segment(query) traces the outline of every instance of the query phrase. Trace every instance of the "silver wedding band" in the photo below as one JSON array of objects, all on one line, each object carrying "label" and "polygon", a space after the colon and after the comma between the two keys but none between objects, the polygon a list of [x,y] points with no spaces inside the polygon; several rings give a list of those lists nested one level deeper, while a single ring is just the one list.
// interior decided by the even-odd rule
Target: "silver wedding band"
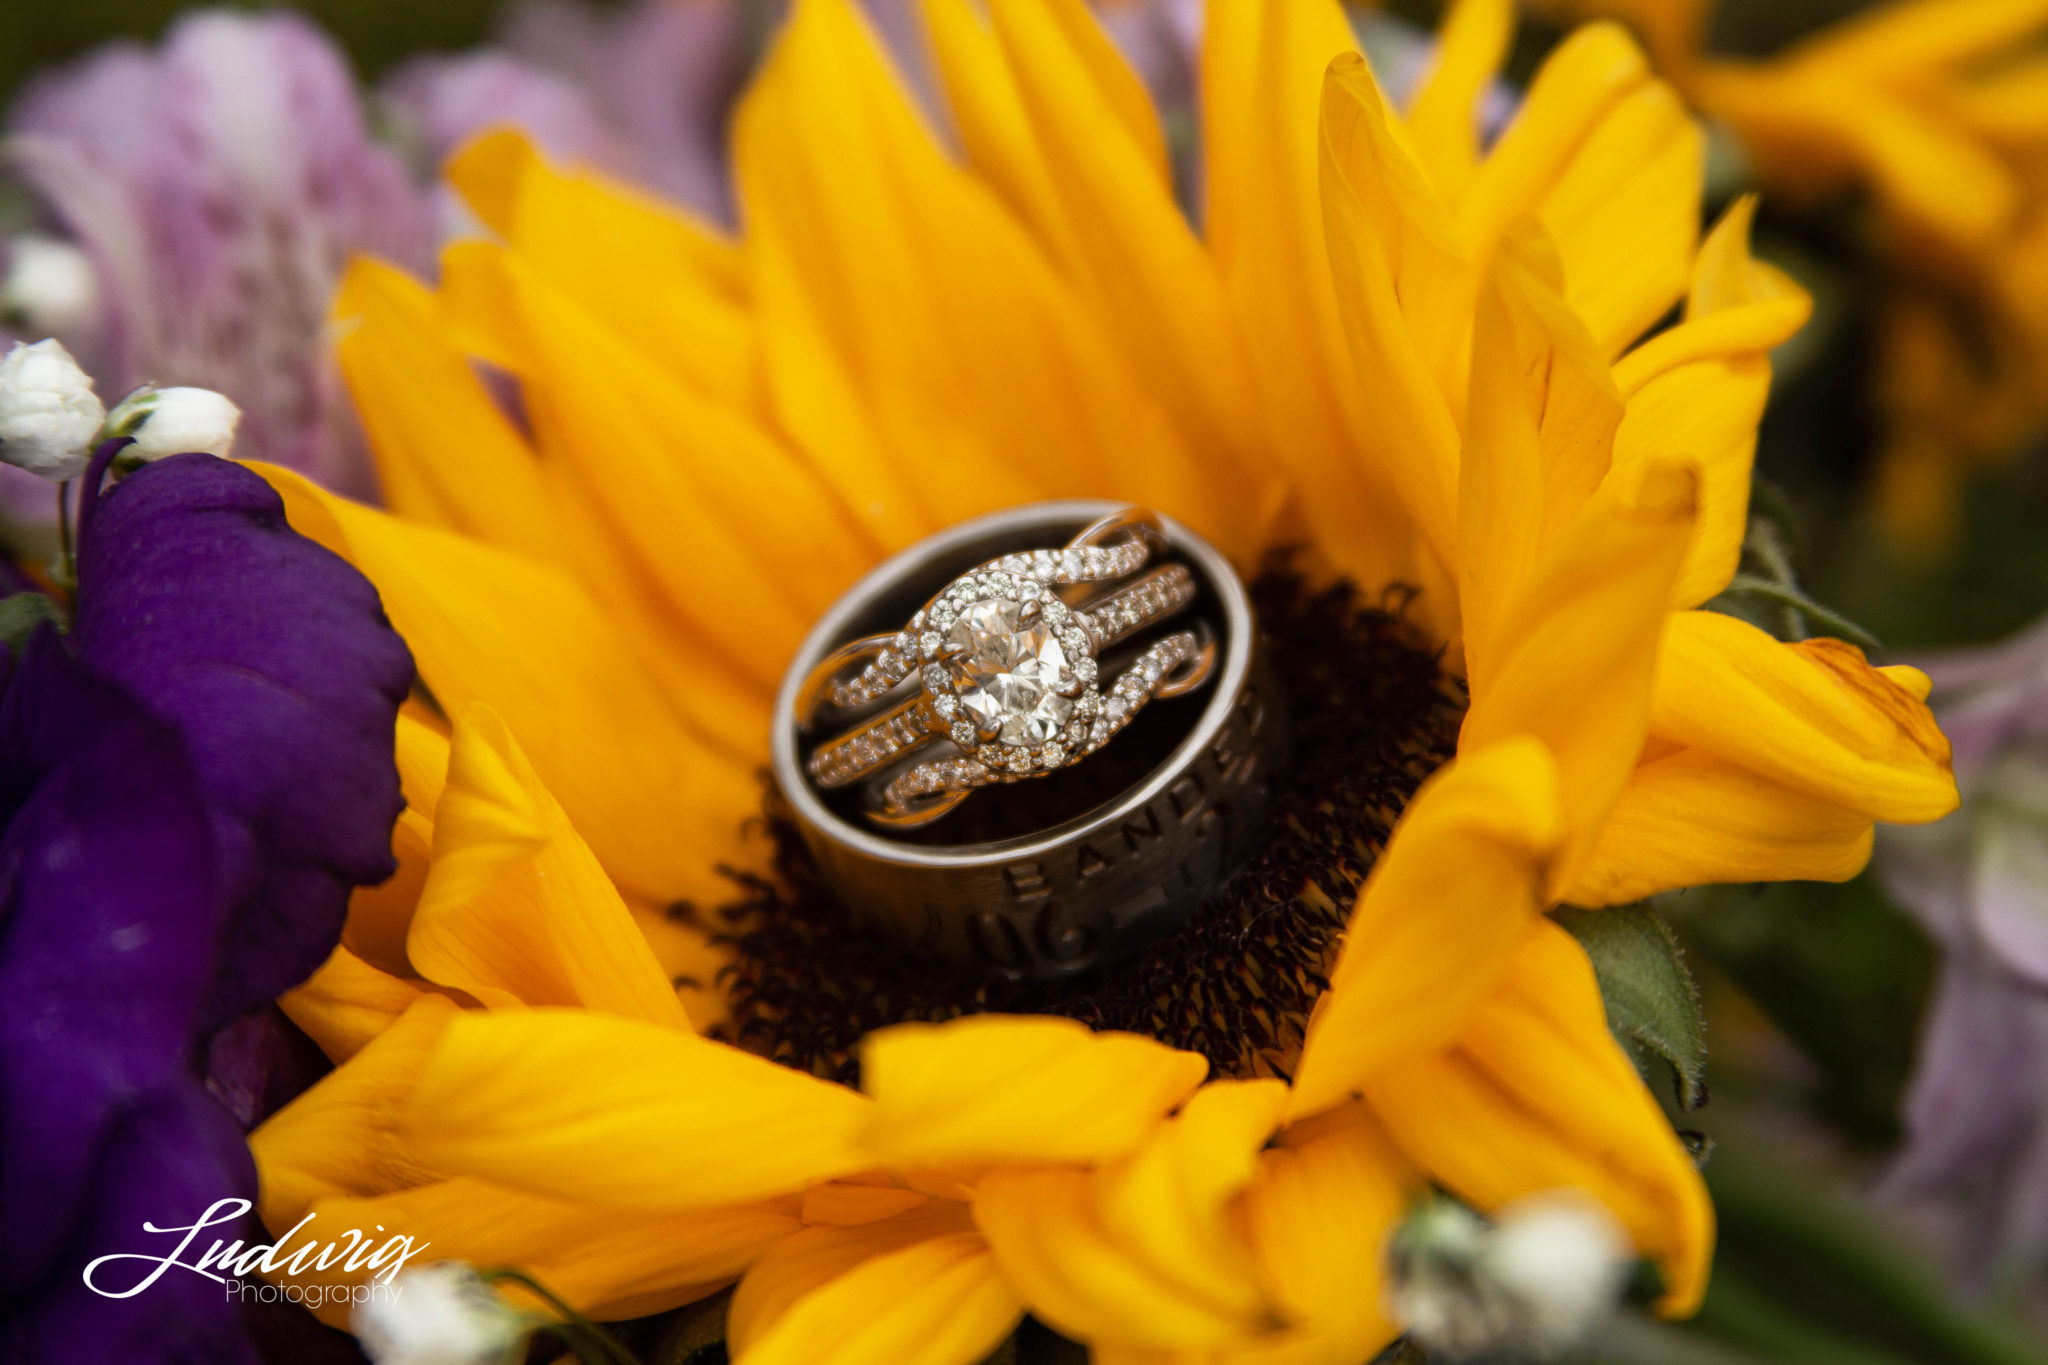
[{"label": "silver wedding band", "polygon": [[[1248,594],[1227,559],[1177,522],[1117,503],[1071,501],[1031,505],[967,521],[906,549],[872,571],[826,612],[800,647],[776,699],[773,774],[825,879],[850,912],[900,933],[912,946],[1012,977],[1065,977],[1126,954],[1183,920],[1249,858],[1264,818],[1268,780],[1285,740],[1278,695],[1266,674]],[[977,725],[972,744],[960,743],[962,717]]]}]

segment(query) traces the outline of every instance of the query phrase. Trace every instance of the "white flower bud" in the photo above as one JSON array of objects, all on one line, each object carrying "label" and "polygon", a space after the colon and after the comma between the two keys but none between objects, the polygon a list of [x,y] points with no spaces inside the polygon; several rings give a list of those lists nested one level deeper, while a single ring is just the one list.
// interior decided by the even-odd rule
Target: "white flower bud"
[{"label": "white flower bud", "polygon": [[1521,1307],[1523,1343],[1540,1354],[1554,1354],[1578,1344],[1615,1310],[1627,1280],[1633,1254],[1628,1237],[1604,1206],[1576,1190],[1560,1190],[1529,1196],[1501,1208],[1479,1259],[1481,1277],[1497,1285]]},{"label": "white flower bud", "polygon": [[119,402],[108,417],[109,434],[130,436],[135,443],[122,452],[123,459],[147,463],[181,453],[201,452],[223,457],[230,455],[241,415],[240,410],[230,399],[212,390],[188,387],[143,388]]},{"label": "white flower bud", "polygon": [[1605,1208],[1578,1191],[1562,1190],[1535,1195],[1502,1207],[1491,1225],[1463,1206],[1440,1199],[1412,1214],[1397,1236],[1390,1267],[1389,1308],[1426,1352],[1455,1359],[1505,1351],[1543,1359],[1578,1344],[1616,1309],[1633,1257],[1626,1235]]},{"label": "white flower bud", "polygon": [[528,1334],[528,1319],[508,1305],[466,1263],[444,1262],[407,1270],[388,1283],[372,1283],[367,1299],[353,1306],[350,1325],[361,1347],[375,1365],[497,1365],[510,1359]]},{"label": "white flower bud", "polygon": [[47,339],[31,344],[17,343],[0,363],[0,460],[57,483],[78,477],[88,466],[91,446],[105,419],[105,409],[94,392],[91,381],[60,342]]},{"label": "white flower bud", "polygon": [[14,236],[7,244],[8,266],[4,282],[0,282],[0,314],[10,326],[33,333],[67,335],[75,341],[99,331],[101,300],[98,275],[91,258],[74,243],[33,233]]}]

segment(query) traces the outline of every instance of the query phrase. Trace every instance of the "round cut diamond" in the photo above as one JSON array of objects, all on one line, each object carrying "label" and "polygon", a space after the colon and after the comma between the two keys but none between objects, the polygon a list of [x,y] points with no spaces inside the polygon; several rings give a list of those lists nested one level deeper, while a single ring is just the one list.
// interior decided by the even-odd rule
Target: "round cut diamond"
[{"label": "round cut diamond", "polygon": [[1073,711],[1073,701],[1055,691],[1068,657],[1058,637],[1041,621],[1024,622],[1020,602],[1009,598],[990,598],[966,607],[951,628],[950,639],[959,651],[950,661],[954,690],[967,714],[985,731],[993,729],[1004,743],[1016,745],[1040,744],[1054,737]]}]

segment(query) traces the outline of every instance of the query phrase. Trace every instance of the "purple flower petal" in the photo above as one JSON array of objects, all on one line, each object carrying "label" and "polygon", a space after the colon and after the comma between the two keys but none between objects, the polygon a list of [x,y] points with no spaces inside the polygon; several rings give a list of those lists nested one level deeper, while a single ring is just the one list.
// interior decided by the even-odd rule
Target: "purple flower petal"
[{"label": "purple flower petal", "polygon": [[634,170],[634,153],[586,92],[559,74],[491,49],[453,55],[429,54],[409,59],[390,74],[379,88],[380,101],[401,127],[421,180],[437,177],[446,158],[478,133],[507,123],[519,127],[555,161],[590,165],[625,176]]},{"label": "purple flower petal", "polygon": [[[103,1144],[90,1204],[62,1255],[60,1268],[32,1303],[0,1313],[0,1358],[9,1361],[121,1362],[125,1365],[253,1365],[256,1357],[246,1338],[241,1311],[222,1284],[186,1270],[169,1269],[145,1290],[126,1299],[108,1299],[86,1287],[81,1276],[88,1263],[112,1253],[163,1257],[177,1245],[178,1237],[143,1232],[145,1220],[163,1228],[192,1224],[220,1199],[249,1196],[256,1186],[253,1164],[232,1119],[188,1080],[178,1080],[129,1107]],[[263,1238],[252,1217],[237,1224],[206,1228],[184,1260],[196,1259],[217,1238],[250,1244]],[[138,1260],[104,1266],[95,1281],[117,1289],[131,1286],[149,1269]],[[10,1206],[10,1236],[17,1221]]]},{"label": "purple flower petal", "polygon": [[336,943],[351,889],[391,875],[390,832],[403,805],[392,750],[396,713],[414,678],[410,653],[389,626],[374,588],[351,565],[289,528],[277,493],[250,471],[211,456],[188,454],[145,466],[99,498],[81,528],[79,606],[72,638],[80,658],[179,729],[217,816],[221,874],[233,912],[220,944],[217,972],[203,1013],[202,1031],[275,996],[310,975]]},{"label": "purple flower petal", "polygon": [[2037,988],[2048,987],[2048,757],[2016,749],[1988,770],[1967,825],[1972,839],[1971,906],[1977,931],[2004,967]]},{"label": "purple flower petal", "polygon": [[254,17],[215,9],[181,18],[157,51],[115,44],[38,80],[16,102],[9,125],[9,160],[94,261],[106,307],[103,350],[80,354],[110,397],[141,381],[209,387],[230,394],[243,410],[239,453],[292,466],[354,494],[371,491],[359,433],[326,354],[322,332],[332,288],[349,255],[365,251],[422,271],[430,264],[434,229],[431,197],[414,185],[396,154],[372,141],[346,58],[313,23],[283,11]]},{"label": "purple flower petal", "polygon": [[515,57],[555,72],[583,90],[633,149],[632,173],[642,183],[718,222],[731,221],[731,197],[724,147],[724,128],[731,101],[746,71],[745,18],[732,0],[678,4],[665,0],[638,0],[610,12],[561,0],[529,0],[514,9],[502,35],[503,47]]},{"label": "purple flower petal", "polygon": [[0,1079],[0,1206],[7,1210],[7,1236],[0,1244],[0,1294],[14,1292],[44,1276],[61,1239],[93,1196],[107,1131],[119,1113],[185,1070],[195,1009],[210,972],[216,902],[210,818],[180,736],[70,657],[53,630],[33,636],[0,705],[0,792],[9,823],[0,844]]},{"label": "purple flower petal", "polygon": [[314,1042],[273,1005],[235,1019],[214,1035],[207,1048],[206,1082],[209,1093],[230,1112],[245,1131],[250,1130],[332,1069],[332,1065]]}]

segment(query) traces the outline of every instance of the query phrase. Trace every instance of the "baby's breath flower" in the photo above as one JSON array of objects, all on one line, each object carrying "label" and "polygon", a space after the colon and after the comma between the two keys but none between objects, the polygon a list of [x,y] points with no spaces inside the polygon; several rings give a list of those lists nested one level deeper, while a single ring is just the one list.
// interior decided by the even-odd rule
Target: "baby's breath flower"
[{"label": "baby's breath flower", "polygon": [[134,443],[123,452],[124,457],[147,463],[180,453],[202,452],[224,457],[231,453],[242,412],[232,400],[213,390],[193,387],[143,388],[119,402],[107,418],[107,435],[131,437]]},{"label": "baby's breath flower", "polygon": [[17,343],[0,363],[0,460],[52,481],[65,482],[85,472],[90,447],[105,418],[105,409],[93,389],[93,383],[61,343],[50,338],[30,344]]},{"label": "baby's breath flower", "polygon": [[7,242],[7,263],[4,279],[0,279],[0,318],[10,326],[36,333],[71,336],[75,339],[92,334],[98,327],[102,299],[97,272],[88,254],[73,243],[35,233],[23,233]]},{"label": "baby's breath flower", "polygon": [[1432,1354],[1460,1358],[1507,1350],[1546,1359],[1579,1343],[1616,1308],[1631,1257],[1627,1236],[1601,1205],[1577,1191],[1559,1190],[1533,1195],[1502,1207],[1491,1224],[1463,1205],[1443,1198],[1424,1205],[1405,1224],[1391,1253],[1390,1308],[1416,1341]]},{"label": "baby's breath flower", "polygon": [[373,1285],[367,1299],[353,1308],[350,1325],[361,1347],[375,1365],[492,1365],[509,1360],[528,1332],[527,1319],[504,1302],[468,1264],[445,1261],[405,1271],[388,1284]]}]

